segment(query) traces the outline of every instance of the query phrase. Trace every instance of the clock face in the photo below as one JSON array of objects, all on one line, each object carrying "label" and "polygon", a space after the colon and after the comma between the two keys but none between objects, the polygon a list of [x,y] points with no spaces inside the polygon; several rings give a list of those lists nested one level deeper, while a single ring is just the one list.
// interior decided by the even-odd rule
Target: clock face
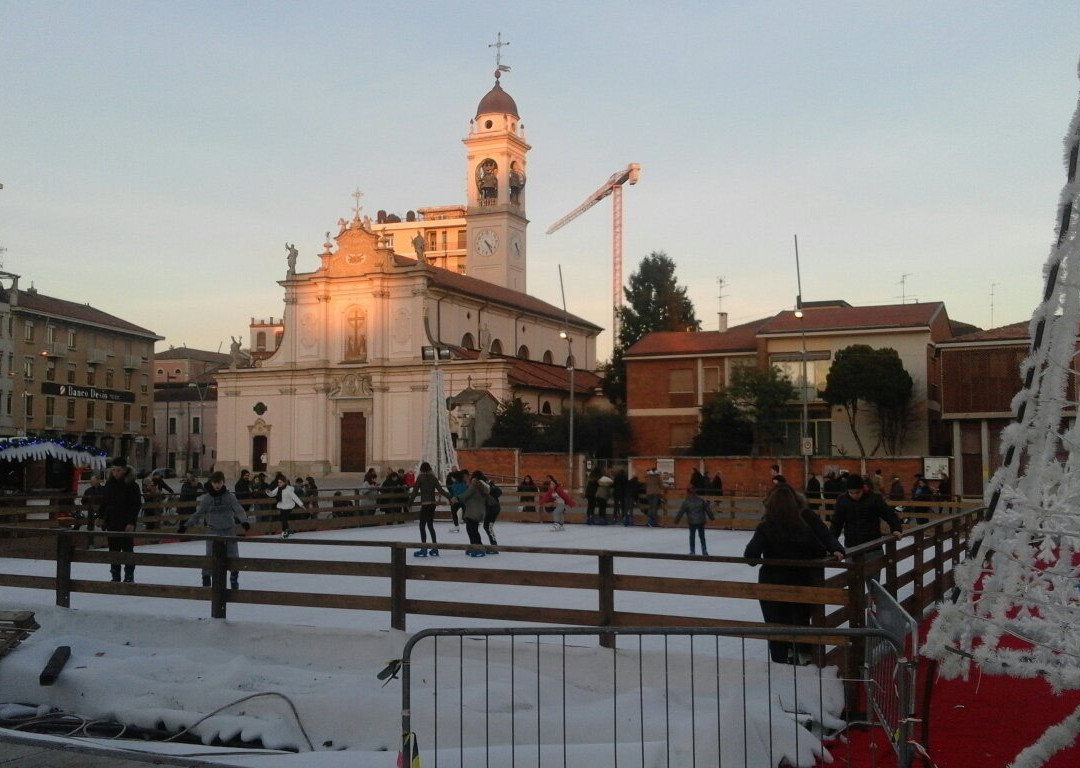
[{"label": "clock face", "polygon": [[521,242],[518,236],[515,235],[510,238],[510,252],[512,257],[516,259],[520,259],[522,254]]},{"label": "clock face", "polygon": [[492,256],[496,251],[499,244],[499,239],[497,233],[492,230],[485,229],[479,232],[476,238],[476,251],[479,256]]}]

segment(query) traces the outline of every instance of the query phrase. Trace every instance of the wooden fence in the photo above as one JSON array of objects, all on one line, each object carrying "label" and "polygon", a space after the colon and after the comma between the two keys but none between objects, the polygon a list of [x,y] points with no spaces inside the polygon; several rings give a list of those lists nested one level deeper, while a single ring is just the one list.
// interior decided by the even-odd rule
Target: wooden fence
[{"label": "wooden fence", "polygon": [[[111,594],[207,601],[212,618],[225,618],[229,603],[373,611],[388,614],[390,627],[406,631],[408,616],[446,616],[470,619],[600,627],[653,626],[768,626],[761,623],[723,618],[722,604],[703,602],[692,612],[649,613],[633,610],[635,594],[659,594],[712,600],[773,600],[814,604],[813,625],[821,628],[864,627],[866,575],[882,569],[883,583],[916,618],[952,587],[952,570],[962,557],[970,530],[980,516],[980,510],[925,514],[934,520],[909,528],[899,542],[890,536],[849,550],[845,562],[774,561],[827,574],[815,586],[798,587],[680,576],[687,561],[757,565],[758,561],[723,556],[709,557],[569,548],[500,546],[500,552],[556,556],[566,566],[528,571],[525,558],[500,558],[500,569],[451,566],[429,559],[420,563],[406,555],[417,546],[410,528],[407,542],[318,540],[323,556],[317,560],[257,556],[267,544],[311,547],[311,540],[246,538],[239,557],[228,558],[225,544],[234,539],[153,529],[132,534],[140,544],[172,540],[212,540],[211,555],[138,551],[123,554],[93,547],[104,543],[105,534],[72,528],[69,509],[31,506],[20,509],[5,508],[8,524],[0,526],[0,556],[56,559],[54,575],[0,574],[0,587],[52,590],[58,606],[70,607],[73,594]],[[121,583],[72,577],[75,563],[124,564],[211,570],[212,587],[149,583]],[[228,571],[367,577],[353,585],[367,588],[353,594],[255,589],[226,589]],[[445,599],[411,597],[409,588],[436,582],[453,585],[496,585],[502,588],[529,587],[530,595],[551,590],[543,605],[526,605],[514,599],[498,602],[461,600],[459,590],[447,590]],[[318,517],[293,523],[294,530],[387,524],[416,520],[412,513]],[[715,528],[746,529],[756,523],[750,501],[730,498],[730,513],[710,524]],[[590,608],[565,607],[565,589],[589,595]],[[642,561],[664,564],[663,575],[636,575]],[[537,514],[508,511],[504,519],[535,519]],[[462,550],[467,545],[439,544],[440,551]],[[847,655],[848,665],[861,663],[860,657]],[[35,542],[32,552],[17,544]]]}]

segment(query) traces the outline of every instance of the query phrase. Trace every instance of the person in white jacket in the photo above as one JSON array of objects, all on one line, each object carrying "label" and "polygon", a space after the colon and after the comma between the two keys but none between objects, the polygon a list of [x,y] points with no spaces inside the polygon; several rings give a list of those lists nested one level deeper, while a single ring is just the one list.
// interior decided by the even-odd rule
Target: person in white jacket
[{"label": "person in white jacket", "polygon": [[279,471],[275,478],[275,486],[267,491],[267,495],[277,499],[276,506],[279,512],[279,518],[281,525],[281,537],[286,539],[291,536],[290,522],[291,510],[302,507],[303,503],[296,493],[286,476]]}]

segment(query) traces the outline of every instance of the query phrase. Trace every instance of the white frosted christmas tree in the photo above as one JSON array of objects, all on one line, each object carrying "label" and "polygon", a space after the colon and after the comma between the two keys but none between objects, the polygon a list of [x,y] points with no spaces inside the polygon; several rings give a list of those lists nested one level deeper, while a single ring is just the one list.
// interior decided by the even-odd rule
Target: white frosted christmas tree
[{"label": "white frosted christmas tree", "polygon": [[[987,519],[974,530],[969,548],[970,557],[956,571],[956,590],[940,609],[930,631],[924,653],[939,660],[941,674],[946,677],[967,676],[973,663],[985,673],[1029,678],[1044,677],[1055,691],[1080,689],[1080,566],[1076,552],[1080,547],[1080,424],[1077,419],[1078,333],[1080,326],[1080,189],[1077,170],[1080,141],[1080,99],[1064,140],[1067,180],[1060,197],[1056,239],[1044,269],[1045,287],[1042,302],[1032,316],[1030,353],[1020,367],[1024,386],[1012,402],[1018,419],[1002,432],[1003,463],[988,486]],[[1072,743],[1080,731],[1080,707],[1015,758],[1014,766],[1042,766],[1051,755]]]},{"label": "white frosted christmas tree", "polygon": [[446,407],[442,372],[437,364],[433,368],[429,385],[429,401],[424,423],[424,446],[421,460],[429,462],[436,477],[443,481],[451,468],[456,466],[457,458],[450,430],[449,413]]}]

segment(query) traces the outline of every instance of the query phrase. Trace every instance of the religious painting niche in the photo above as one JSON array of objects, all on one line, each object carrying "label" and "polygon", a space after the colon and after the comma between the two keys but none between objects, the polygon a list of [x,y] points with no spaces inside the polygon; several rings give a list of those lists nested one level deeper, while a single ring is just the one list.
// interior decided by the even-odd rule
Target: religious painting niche
[{"label": "religious painting niche", "polygon": [[343,359],[347,362],[367,362],[367,324],[366,313],[363,308],[354,305],[348,308],[344,315],[344,354]]}]

